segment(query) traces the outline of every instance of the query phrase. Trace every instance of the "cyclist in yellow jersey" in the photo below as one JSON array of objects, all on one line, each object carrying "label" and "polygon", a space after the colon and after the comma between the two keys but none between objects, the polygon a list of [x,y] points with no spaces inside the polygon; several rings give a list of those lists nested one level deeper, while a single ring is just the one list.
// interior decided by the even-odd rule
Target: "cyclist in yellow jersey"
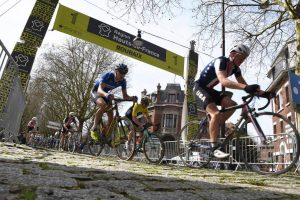
[{"label": "cyclist in yellow jersey", "polygon": [[[142,96],[140,103],[135,103],[132,107],[128,109],[126,113],[126,117],[130,119],[135,127],[135,130],[140,133],[139,134],[140,138],[144,137],[143,136],[143,133],[141,132],[145,124],[139,121],[137,117],[142,114],[143,114],[146,119],[146,123],[148,123],[152,124],[151,119],[148,113],[148,107],[150,103],[150,101],[149,97],[145,96],[143,98]],[[130,142],[132,138],[132,132],[129,132],[128,137],[128,141]],[[126,147],[127,147],[131,144],[126,143]]]}]

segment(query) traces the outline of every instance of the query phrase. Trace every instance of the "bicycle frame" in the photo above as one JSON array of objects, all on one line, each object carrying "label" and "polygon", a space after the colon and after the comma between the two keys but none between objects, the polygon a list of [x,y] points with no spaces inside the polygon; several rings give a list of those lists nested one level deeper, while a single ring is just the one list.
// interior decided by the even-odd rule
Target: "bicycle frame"
[{"label": "bicycle frame", "polygon": [[143,130],[142,129],[143,135],[143,136],[141,140],[140,146],[141,148],[146,141],[148,137],[149,139],[151,134],[155,134],[157,132],[150,132],[148,129],[148,127],[146,128]]},{"label": "bicycle frame", "polygon": [[[242,98],[244,102],[242,104],[226,108],[220,110],[220,112],[225,112],[233,110],[242,109],[241,115],[240,116],[235,124],[235,128],[232,134],[237,133],[239,134],[240,125],[243,124],[244,121],[249,120],[253,125],[258,135],[262,140],[263,143],[266,143],[267,139],[262,129],[258,123],[255,117],[255,108],[251,108],[249,105],[249,104],[255,96],[249,95],[247,96]],[[258,108],[258,110],[262,110],[266,108],[269,105],[270,101],[268,98],[268,103],[264,106],[262,108]],[[251,98],[247,101],[246,100],[247,98]],[[230,138],[231,134],[230,136],[225,137],[227,138]],[[226,142],[227,142],[227,140],[223,141]]]},{"label": "bicycle frame", "polygon": [[[122,132],[123,134],[125,131],[124,126],[126,125],[122,123],[122,122],[120,114],[119,115],[118,103],[126,101],[133,101],[131,100],[122,99],[118,98],[116,98],[112,100],[112,107],[106,110],[105,113],[112,111],[115,111],[113,118],[110,125],[109,126],[105,135],[106,138],[110,138],[111,137],[113,132],[113,128],[115,127],[116,123],[120,123],[121,124]],[[107,142],[105,143],[109,143],[110,139],[105,141]],[[127,137],[125,134],[124,137]]]}]

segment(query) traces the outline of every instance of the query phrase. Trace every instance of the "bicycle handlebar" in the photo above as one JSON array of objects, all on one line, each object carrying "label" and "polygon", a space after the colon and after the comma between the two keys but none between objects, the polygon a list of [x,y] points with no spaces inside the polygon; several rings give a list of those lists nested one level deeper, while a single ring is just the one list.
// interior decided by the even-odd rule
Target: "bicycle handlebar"
[{"label": "bicycle handlebar", "polygon": [[[259,97],[266,98],[268,100],[266,104],[263,106],[259,108],[258,109],[258,110],[262,110],[266,108],[270,103],[270,99],[273,98],[274,96],[273,97],[272,93],[265,92],[265,93],[260,95],[256,94],[250,94],[242,97],[243,103],[239,105],[234,106],[226,108],[219,110],[222,112],[233,110],[235,110],[241,108],[246,105],[247,105],[252,101],[254,97]],[[271,95],[271,98],[270,97]]]},{"label": "bicycle handlebar", "polygon": [[143,128],[142,132],[143,131],[147,129],[152,126],[157,126],[157,129],[159,129],[160,123],[156,124],[146,123],[143,127]]},{"label": "bicycle handlebar", "polygon": [[[264,110],[270,103],[270,99],[274,97],[272,93],[266,92],[260,95],[252,94],[250,94],[246,96],[242,97],[242,101],[243,100],[245,104],[243,105],[248,104],[252,101],[254,97],[261,97],[267,99],[267,103],[263,106],[257,109],[260,110]],[[249,99],[248,101],[246,100]]]}]

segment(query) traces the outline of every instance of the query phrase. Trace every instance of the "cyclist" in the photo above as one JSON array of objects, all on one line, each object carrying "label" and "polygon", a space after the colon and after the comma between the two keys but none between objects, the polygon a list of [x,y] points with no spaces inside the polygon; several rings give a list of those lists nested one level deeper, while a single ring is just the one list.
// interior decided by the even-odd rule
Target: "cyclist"
[{"label": "cyclist", "polygon": [[28,144],[29,144],[31,139],[35,134],[38,130],[37,117],[32,117],[32,119],[28,122],[27,127],[26,142]]},{"label": "cyclist", "polygon": [[64,148],[63,147],[65,140],[66,136],[70,130],[71,130],[75,127],[71,126],[74,124],[76,127],[77,125],[76,115],[75,112],[70,112],[67,117],[63,120],[63,125],[60,138],[60,143],[59,143],[60,148]]},{"label": "cyclist", "polygon": [[[148,107],[150,103],[150,101],[149,97],[145,96],[144,95],[141,99],[140,103],[134,103],[134,105],[127,110],[125,116],[131,120],[135,128],[135,129],[138,133],[137,132],[137,137],[139,134],[139,138],[142,138],[143,136],[142,130],[145,124],[139,121],[139,120],[137,117],[142,114],[143,114],[146,119],[146,123],[151,124],[152,124],[151,119],[148,113]],[[128,136],[128,140],[125,145],[126,146],[126,150],[130,145],[130,142],[132,138],[132,132],[129,132]],[[137,144],[139,144],[139,141],[137,141]]]},{"label": "cyclist", "polygon": [[[228,57],[223,56],[215,59],[210,62],[204,69],[201,73],[200,76],[196,82],[193,90],[195,95],[198,100],[203,106],[210,116],[209,129],[211,146],[212,148],[214,157],[219,158],[225,158],[229,156],[229,154],[222,152],[218,147],[217,141],[219,130],[219,126],[225,122],[233,113],[235,111],[230,111],[223,113],[219,112],[217,105],[224,107],[224,108],[232,106],[237,105],[235,101],[232,100],[230,96],[220,91],[215,90],[214,88],[219,82],[223,86],[227,88],[243,90],[250,94],[258,93],[263,93],[265,92],[260,90],[260,86],[258,84],[254,84],[248,85],[243,77],[241,73],[240,66],[250,54],[250,49],[246,45],[242,44],[238,44],[231,48],[230,52]],[[229,75],[230,76],[234,74],[237,82],[228,79]]]},{"label": "cyclist", "polygon": [[[127,92],[125,75],[128,73],[128,68],[126,64],[120,63],[115,68],[114,72],[109,72],[105,73],[97,78],[94,86],[91,93],[91,98],[94,103],[98,106],[98,110],[96,112],[93,125],[91,129],[91,138],[96,141],[99,141],[99,136],[97,133],[97,126],[104,113],[107,109],[111,108],[111,101],[114,97],[114,95],[109,93],[112,90],[118,87],[121,87],[122,91],[123,98],[129,100],[135,100],[138,98],[135,96],[128,96]],[[105,141],[105,133],[111,124],[113,117],[113,110],[107,112],[108,122],[100,136]]]}]

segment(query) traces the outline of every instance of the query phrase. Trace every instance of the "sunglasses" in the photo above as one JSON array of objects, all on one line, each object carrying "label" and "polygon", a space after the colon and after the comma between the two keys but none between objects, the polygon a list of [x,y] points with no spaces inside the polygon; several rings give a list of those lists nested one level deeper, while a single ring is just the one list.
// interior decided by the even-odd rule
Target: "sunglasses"
[{"label": "sunglasses", "polygon": [[118,71],[119,73],[123,75],[126,75],[127,73],[127,71],[119,70]]}]

